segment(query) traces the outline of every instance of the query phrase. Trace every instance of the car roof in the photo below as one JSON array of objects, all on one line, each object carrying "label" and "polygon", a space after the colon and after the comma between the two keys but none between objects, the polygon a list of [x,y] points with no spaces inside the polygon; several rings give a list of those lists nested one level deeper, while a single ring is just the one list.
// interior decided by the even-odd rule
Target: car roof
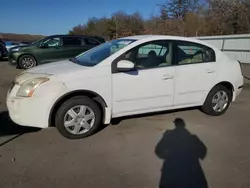
[{"label": "car roof", "polygon": [[192,42],[208,46],[208,47],[212,48],[217,51],[220,51],[216,47],[206,42],[194,37],[186,37],[178,36],[162,35],[138,35],[134,36],[130,36],[121,38],[119,39],[129,39],[133,40],[142,41],[160,40],[178,40],[183,41]]},{"label": "car roof", "polygon": [[190,38],[178,36],[162,35],[138,35],[134,36],[130,36],[121,38],[124,39],[132,39],[137,40],[148,39],[152,38],[153,39],[157,38],[157,39],[161,38],[163,39],[167,39],[171,40],[172,38],[172,40],[183,39],[190,39]]},{"label": "car roof", "polygon": [[89,35],[51,35],[46,37],[82,37],[95,38],[103,38],[99,36]]}]

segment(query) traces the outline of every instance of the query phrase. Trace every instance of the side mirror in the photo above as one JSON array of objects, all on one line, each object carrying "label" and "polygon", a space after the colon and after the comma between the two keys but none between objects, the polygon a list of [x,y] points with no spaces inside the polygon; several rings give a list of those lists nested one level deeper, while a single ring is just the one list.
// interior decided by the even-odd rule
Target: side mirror
[{"label": "side mirror", "polygon": [[135,66],[133,62],[126,60],[122,60],[118,62],[117,65],[117,70],[121,72],[123,72],[135,70]]},{"label": "side mirror", "polygon": [[41,43],[40,46],[40,48],[48,48],[48,44],[46,43]]}]

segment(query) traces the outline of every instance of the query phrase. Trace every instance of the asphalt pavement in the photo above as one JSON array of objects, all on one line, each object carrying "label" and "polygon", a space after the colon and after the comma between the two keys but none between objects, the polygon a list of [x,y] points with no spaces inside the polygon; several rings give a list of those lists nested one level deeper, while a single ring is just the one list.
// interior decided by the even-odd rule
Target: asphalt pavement
[{"label": "asphalt pavement", "polygon": [[[134,117],[129,119],[123,119],[119,124],[109,125],[96,134],[88,138],[79,140],[68,140],[61,136],[54,127],[42,130],[17,126],[9,119],[5,104],[6,93],[13,79],[21,71],[9,66],[6,62],[0,62],[0,184],[0,188],[53,188],[57,187],[62,188],[139,188],[158,188],[160,181],[166,182],[171,187],[185,187],[189,185],[196,188],[250,188],[250,80],[246,80],[244,89],[240,96],[224,115],[217,117],[211,117],[204,114],[197,109],[181,110],[162,113],[149,116]],[[244,74],[250,78],[250,66],[244,66]],[[194,187],[193,182],[199,182]]]}]

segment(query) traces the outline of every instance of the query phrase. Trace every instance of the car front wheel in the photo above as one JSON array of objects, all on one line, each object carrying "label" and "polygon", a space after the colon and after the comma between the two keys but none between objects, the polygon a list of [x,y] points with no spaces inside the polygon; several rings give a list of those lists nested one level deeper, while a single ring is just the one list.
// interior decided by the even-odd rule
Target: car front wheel
[{"label": "car front wheel", "polygon": [[203,112],[204,112],[209,115],[216,116],[218,116],[224,114],[227,110],[232,100],[232,91],[231,91],[226,87],[222,85],[218,85],[213,88],[208,95],[204,104],[202,107]]},{"label": "car front wheel", "polygon": [[37,63],[35,59],[35,58],[30,55],[24,55],[21,57],[20,58],[18,63],[20,68],[24,69],[28,69],[33,67],[37,65]]},{"label": "car front wheel", "polygon": [[79,96],[80,97],[75,97],[68,100],[61,105],[56,114],[55,120],[55,124],[59,132],[65,137],[71,139],[78,139],[86,137],[91,135],[95,133],[96,129],[97,130],[101,123],[101,111],[99,107],[94,101],[87,97],[83,97]]}]

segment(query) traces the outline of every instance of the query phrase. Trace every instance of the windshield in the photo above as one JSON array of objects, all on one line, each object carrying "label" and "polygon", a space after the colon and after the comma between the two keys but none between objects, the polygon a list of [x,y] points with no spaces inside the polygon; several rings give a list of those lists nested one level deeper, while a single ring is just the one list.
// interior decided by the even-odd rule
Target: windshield
[{"label": "windshield", "polygon": [[31,43],[32,45],[37,44],[41,41],[47,38],[48,37],[44,37],[44,38],[39,39],[32,42]]},{"label": "windshield", "polygon": [[128,39],[116,39],[118,40],[113,40],[109,42],[104,43],[96,47],[95,47],[90,50],[79,55],[71,61],[84,66],[94,66],[98,64],[102,61],[121,49],[135,41],[136,40]]}]

